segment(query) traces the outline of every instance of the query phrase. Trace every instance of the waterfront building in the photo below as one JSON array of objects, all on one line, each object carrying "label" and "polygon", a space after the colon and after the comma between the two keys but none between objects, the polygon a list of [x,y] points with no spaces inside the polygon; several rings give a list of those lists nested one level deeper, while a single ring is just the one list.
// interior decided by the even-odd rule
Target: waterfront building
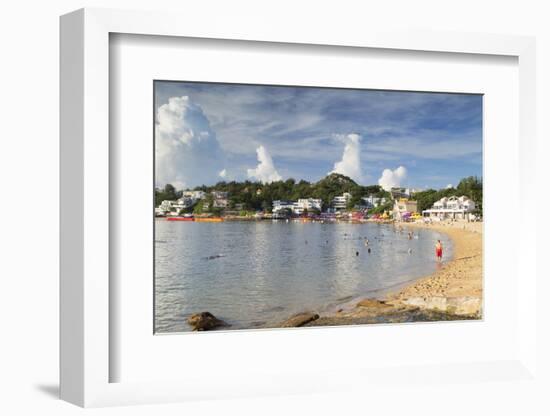
[{"label": "waterfront building", "polygon": [[339,196],[334,197],[332,201],[332,205],[333,209],[337,211],[346,209],[348,204],[351,199],[352,195],[351,194],[346,192]]},{"label": "waterfront building", "polygon": [[272,203],[273,207],[272,210],[273,214],[281,214],[288,210],[290,210],[290,212],[293,212],[294,208],[294,202],[290,201],[280,200],[276,200]]},{"label": "waterfront building", "polygon": [[170,200],[166,200],[162,201],[158,208],[159,208],[160,211],[164,213],[170,212],[172,210],[172,206],[174,205],[176,201]]},{"label": "waterfront building", "polygon": [[458,197],[454,196],[449,197],[445,197],[435,202],[431,209],[425,210],[421,213],[425,217],[433,217],[441,219],[469,219],[471,214],[476,208],[475,202],[465,196]]},{"label": "waterfront building", "polygon": [[314,210],[321,211],[322,203],[321,199],[308,198],[306,199],[298,199],[298,201],[293,204],[293,211],[296,215],[300,215],[306,211],[310,212]]},{"label": "waterfront building", "polygon": [[167,215],[178,215],[182,209],[186,209],[192,207],[195,203],[193,199],[187,197],[183,197],[177,200],[166,200],[162,201],[158,208],[154,211],[157,213],[163,213]]},{"label": "waterfront building", "polygon": [[398,221],[404,220],[410,217],[413,213],[417,212],[417,201],[410,200],[407,198],[400,198],[397,200],[395,200],[393,210],[393,218]]},{"label": "waterfront building", "polygon": [[272,210],[273,214],[282,214],[285,212],[290,212],[296,215],[300,215],[307,211],[312,212],[310,211],[316,210],[321,211],[322,205],[322,200],[313,198],[304,198],[297,201],[274,200],[272,206]]}]

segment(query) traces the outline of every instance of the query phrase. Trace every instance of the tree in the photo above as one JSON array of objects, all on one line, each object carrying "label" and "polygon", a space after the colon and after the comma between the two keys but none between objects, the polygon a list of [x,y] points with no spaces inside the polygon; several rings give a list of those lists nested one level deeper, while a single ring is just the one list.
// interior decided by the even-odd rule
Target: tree
[{"label": "tree", "polygon": [[166,184],[162,190],[158,189],[159,188],[155,189],[155,206],[159,206],[164,200],[176,200],[181,197],[182,192],[177,192],[174,186],[170,184]]},{"label": "tree", "polygon": [[483,184],[481,179],[475,176],[471,176],[461,180],[457,186],[457,190],[458,194],[466,196],[475,202],[476,206],[476,210],[482,215],[483,211]]}]

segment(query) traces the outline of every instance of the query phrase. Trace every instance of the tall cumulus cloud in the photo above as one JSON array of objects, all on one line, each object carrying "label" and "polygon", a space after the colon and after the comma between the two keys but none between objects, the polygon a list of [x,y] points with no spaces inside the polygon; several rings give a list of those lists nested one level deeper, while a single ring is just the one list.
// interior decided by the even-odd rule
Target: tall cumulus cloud
[{"label": "tall cumulus cloud", "polygon": [[378,183],[384,190],[389,191],[393,187],[400,187],[403,182],[407,176],[407,170],[404,166],[400,166],[394,170],[388,169],[384,169],[382,175],[379,179]]},{"label": "tall cumulus cloud", "polygon": [[361,136],[357,134],[354,133],[343,136],[338,136],[345,144],[342,159],[334,164],[334,169],[329,173],[337,173],[348,176],[356,181],[360,181],[362,177],[360,154],[361,150]]},{"label": "tall cumulus cloud", "polygon": [[256,149],[257,154],[258,164],[255,169],[247,169],[247,173],[249,178],[254,178],[264,183],[269,183],[282,180],[281,175],[277,171],[275,167],[271,156],[263,145],[261,145]]},{"label": "tall cumulus cloud", "polygon": [[219,178],[219,174],[224,162],[224,157],[214,131],[200,106],[194,104],[188,96],[170,97],[167,103],[162,105],[158,108],[155,130],[156,186],[161,186],[170,183],[178,189],[216,182]]}]

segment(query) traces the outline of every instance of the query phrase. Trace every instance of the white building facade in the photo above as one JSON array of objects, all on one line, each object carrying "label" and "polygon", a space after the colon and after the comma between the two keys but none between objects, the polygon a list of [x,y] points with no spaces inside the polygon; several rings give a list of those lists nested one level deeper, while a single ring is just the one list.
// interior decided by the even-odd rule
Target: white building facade
[{"label": "white building facade", "polygon": [[435,202],[432,208],[424,211],[422,213],[424,217],[433,217],[441,219],[468,219],[475,209],[476,207],[475,202],[465,196],[458,197],[454,196],[449,197],[445,197]]},{"label": "white building facade", "polygon": [[291,201],[277,200],[273,201],[272,208],[272,214],[280,214],[284,211],[289,210],[294,214],[299,215],[303,214],[306,211],[310,212],[314,210],[321,211],[322,203],[322,199],[306,198],[295,201]]},{"label": "white building facade", "polygon": [[294,210],[294,201],[276,200],[274,201],[273,202],[273,206],[272,210],[273,214],[279,214],[286,210],[290,210],[292,213]]},{"label": "white building facade", "polygon": [[348,204],[351,199],[352,195],[351,194],[346,192],[339,196],[334,197],[332,201],[332,206],[334,210],[344,210],[346,209]]},{"label": "white building facade", "polygon": [[306,211],[310,212],[314,210],[321,211],[322,201],[321,199],[308,198],[306,199],[297,199],[299,200],[292,205],[294,205],[293,212],[298,215],[300,215]]}]

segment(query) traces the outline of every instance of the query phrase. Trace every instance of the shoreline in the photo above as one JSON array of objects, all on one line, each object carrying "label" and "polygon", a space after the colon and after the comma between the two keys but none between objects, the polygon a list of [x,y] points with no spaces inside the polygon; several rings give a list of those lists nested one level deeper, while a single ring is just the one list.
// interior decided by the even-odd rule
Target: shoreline
[{"label": "shoreline", "polygon": [[483,223],[444,222],[435,224],[413,223],[402,224],[404,229],[427,229],[444,233],[453,241],[453,258],[439,267],[435,272],[418,278],[395,289],[383,290],[381,294],[370,297],[358,296],[351,305],[348,301],[335,311],[322,314],[316,319],[298,326],[330,326],[385,323],[418,322],[460,320],[475,320],[482,319],[483,287],[482,247],[483,237]]}]

